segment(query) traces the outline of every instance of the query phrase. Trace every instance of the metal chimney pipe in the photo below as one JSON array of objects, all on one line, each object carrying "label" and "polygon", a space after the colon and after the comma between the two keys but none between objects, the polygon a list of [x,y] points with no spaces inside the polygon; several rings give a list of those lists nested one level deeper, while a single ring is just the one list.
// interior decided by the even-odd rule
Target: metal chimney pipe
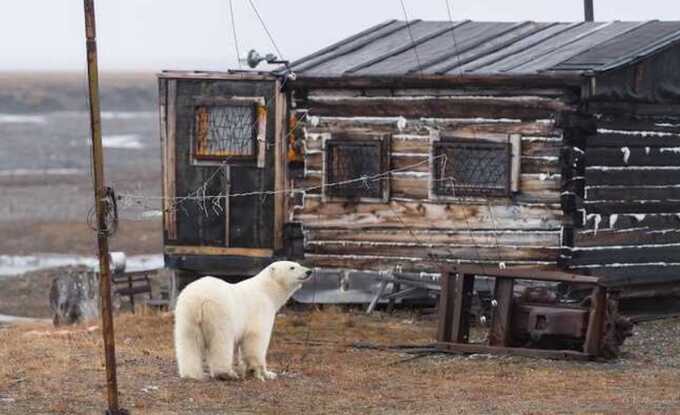
[{"label": "metal chimney pipe", "polygon": [[590,22],[594,21],[594,9],[593,0],[584,0],[584,9],[585,21]]}]

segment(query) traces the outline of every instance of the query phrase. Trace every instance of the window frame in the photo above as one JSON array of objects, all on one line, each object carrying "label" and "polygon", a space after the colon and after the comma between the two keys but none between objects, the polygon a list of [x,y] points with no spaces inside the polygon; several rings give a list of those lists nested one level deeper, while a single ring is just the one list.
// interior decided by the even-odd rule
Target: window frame
[{"label": "window frame", "polygon": [[[503,199],[512,198],[513,194],[518,191],[518,184],[520,169],[520,154],[521,136],[514,134],[501,136],[478,137],[473,138],[449,135],[433,138],[430,148],[430,172],[429,195],[431,200],[449,201],[493,199]],[[448,148],[464,147],[466,146],[483,146],[504,148],[507,165],[507,176],[504,180],[505,186],[501,189],[488,188],[488,192],[481,191],[477,192],[462,189],[454,195],[439,193],[438,181],[439,177],[436,157]]]},{"label": "window frame", "polygon": [[[207,165],[222,164],[228,161],[231,164],[245,164],[247,165],[257,163],[257,167],[264,167],[266,154],[267,126],[267,110],[264,97],[194,97],[192,120],[192,141],[190,145],[191,153],[191,158],[194,164],[203,164]],[[199,124],[198,119],[200,110],[205,108],[209,110],[210,107],[244,107],[252,109],[253,121],[252,135],[253,153],[246,155],[229,155],[203,154],[199,152]]]},{"label": "window frame", "polygon": [[381,193],[380,197],[348,197],[328,192],[328,177],[329,159],[331,156],[330,147],[335,146],[342,145],[342,143],[367,145],[368,144],[378,146],[378,152],[380,156],[378,171],[383,172],[389,171],[390,165],[390,135],[382,134],[334,133],[323,137],[322,147],[323,151],[322,166],[322,201],[327,202],[339,201],[348,202],[385,203],[389,201],[391,184],[389,176],[380,182],[381,188]]}]

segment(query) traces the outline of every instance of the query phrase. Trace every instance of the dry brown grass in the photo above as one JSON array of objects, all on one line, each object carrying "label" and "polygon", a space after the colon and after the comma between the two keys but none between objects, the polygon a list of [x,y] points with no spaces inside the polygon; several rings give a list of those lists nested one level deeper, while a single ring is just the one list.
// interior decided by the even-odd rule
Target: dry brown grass
[{"label": "dry brown grass", "polygon": [[[608,363],[580,363],[511,358],[433,356],[400,363],[406,357],[395,353],[352,349],[346,345],[356,341],[379,343],[427,343],[433,339],[434,324],[405,314],[389,317],[379,314],[368,316],[333,308],[322,311],[300,312],[286,311],[278,318],[269,356],[270,366],[282,374],[279,379],[265,383],[251,379],[239,382],[200,382],[180,380],[176,374],[173,352],[171,314],[120,315],[116,320],[119,381],[122,405],[137,414],[280,413],[284,414],[447,413],[518,413],[533,414],[568,413],[680,413],[680,371],[675,360],[668,362],[658,356],[632,350],[623,361]],[[100,413],[105,406],[101,331],[84,326],[58,330],[42,325],[0,329],[0,413],[15,414],[42,413],[87,414]],[[642,336],[651,336],[643,330],[679,331],[680,321],[674,320],[641,327]]]}]

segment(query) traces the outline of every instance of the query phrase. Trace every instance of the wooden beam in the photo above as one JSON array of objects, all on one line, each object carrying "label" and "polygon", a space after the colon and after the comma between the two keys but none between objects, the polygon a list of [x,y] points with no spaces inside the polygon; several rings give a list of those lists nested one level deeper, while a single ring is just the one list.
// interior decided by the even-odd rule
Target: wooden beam
[{"label": "wooden beam", "polygon": [[592,360],[593,356],[581,352],[569,350],[554,350],[536,349],[505,347],[500,347],[488,346],[480,344],[463,344],[439,342],[437,347],[446,352],[474,354],[474,353],[515,355],[529,357],[554,359],[565,360],[576,360],[583,361]]},{"label": "wooden beam", "polygon": [[437,340],[441,342],[452,342],[453,312],[453,305],[455,301],[455,292],[452,278],[455,279],[455,274],[446,273],[442,273],[440,277],[441,292],[439,302],[439,320],[438,324]]},{"label": "wooden beam", "polygon": [[219,256],[235,256],[258,257],[269,257],[273,256],[273,250],[269,249],[245,248],[213,247],[215,246],[190,246],[166,245],[164,250],[165,254],[174,255],[196,255]]},{"label": "wooden beam", "polygon": [[596,284],[599,282],[599,277],[588,276],[565,272],[554,268],[528,267],[518,267],[498,268],[485,266],[471,265],[451,265],[447,267],[448,272],[454,272],[495,277],[503,277],[517,279],[527,279],[544,281],[563,282]]},{"label": "wooden beam", "polygon": [[591,306],[586,337],[583,348],[584,353],[595,356],[599,355],[601,342],[603,333],[607,299],[605,287],[596,286],[593,290],[591,298]]},{"label": "wooden beam", "polygon": [[275,150],[274,153],[274,188],[275,192],[274,199],[274,221],[273,244],[274,250],[277,251],[283,248],[283,228],[286,220],[287,206],[287,168],[288,164],[287,159],[288,156],[287,149],[288,142],[287,137],[287,109],[286,95],[280,92],[281,86],[278,79],[275,84],[274,100],[275,104],[274,123]]},{"label": "wooden beam", "polygon": [[496,305],[493,315],[491,327],[489,333],[489,345],[494,346],[509,346],[513,295],[514,280],[509,278],[502,278],[498,277],[495,282],[494,297]]},{"label": "wooden beam", "polygon": [[163,184],[164,192],[163,207],[165,231],[167,240],[172,241],[178,238],[177,230],[176,211],[174,204],[176,193],[176,111],[177,81],[170,79],[167,83],[167,98],[165,104],[166,111],[165,118],[165,124],[164,163],[164,177]]},{"label": "wooden beam", "polygon": [[455,297],[453,307],[452,328],[451,337],[454,342],[459,343],[468,343],[469,339],[469,333],[470,323],[469,318],[474,282],[474,275],[459,273],[455,280]]}]

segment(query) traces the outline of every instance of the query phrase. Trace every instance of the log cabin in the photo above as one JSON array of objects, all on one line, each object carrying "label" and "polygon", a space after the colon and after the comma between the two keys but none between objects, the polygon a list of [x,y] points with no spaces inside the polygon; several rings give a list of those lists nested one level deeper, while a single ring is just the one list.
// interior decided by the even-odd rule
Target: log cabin
[{"label": "log cabin", "polygon": [[294,258],[323,269],[435,271],[441,263],[487,264],[495,267],[530,266],[564,269],[604,277],[609,285],[653,294],[676,286],[680,278],[680,22],[473,22],[399,21],[390,19],[272,72],[242,71],[213,72],[167,71],[159,75],[164,204],[164,249],[166,264],[180,272],[180,286],[200,275],[210,274],[230,278],[248,276],[277,258]]}]

